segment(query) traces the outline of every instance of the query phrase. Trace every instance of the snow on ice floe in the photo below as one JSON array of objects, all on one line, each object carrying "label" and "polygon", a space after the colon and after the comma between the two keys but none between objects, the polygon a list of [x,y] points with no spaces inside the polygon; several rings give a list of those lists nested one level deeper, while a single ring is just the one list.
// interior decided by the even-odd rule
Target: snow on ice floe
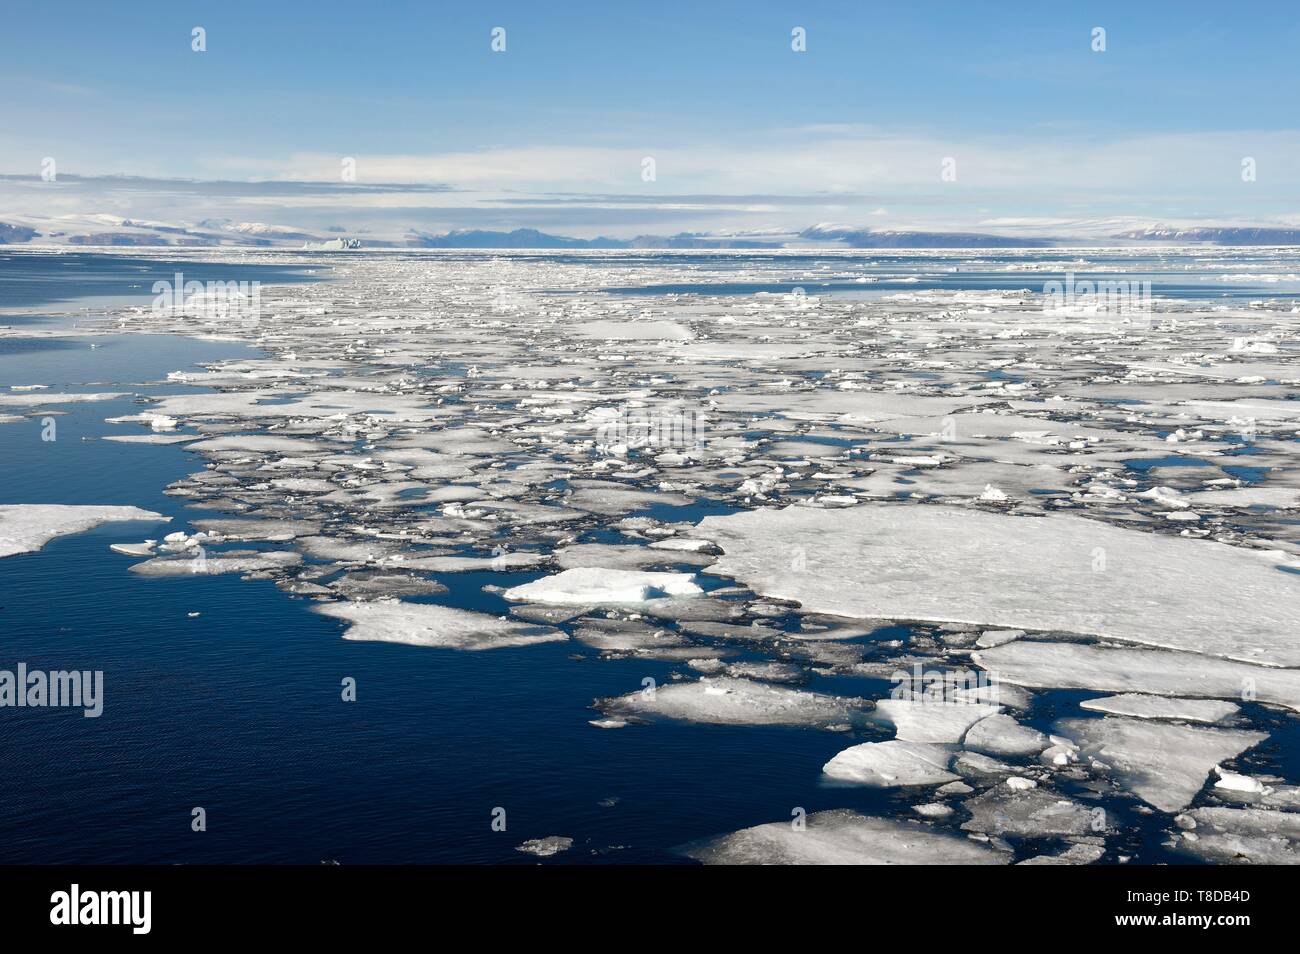
[{"label": "snow on ice floe", "polygon": [[1267,733],[1200,727],[1108,716],[1100,719],[1070,719],[1059,722],[1055,730],[1078,744],[1083,755],[1098,760],[1121,785],[1161,811],[1172,812],[1186,808],[1205,786],[1210,772],[1221,762],[1232,759],[1268,738]]},{"label": "snow on ice floe", "polygon": [[1150,719],[1162,719],[1206,723],[1218,723],[1239,712],[1239,706],[1231,702],[1215,700],[1173,698],[1129,693],[1084,701],[1080,703],[1082,708],[1110,714]]},{"label": "snow on ice floe", "polygon": [[350,623],[343,637],[348,640],[390,642],[447,649],[474,650],[527,646],[541,643],[563,641],[569,637],[553,627],[493,617],[486,614],[439,605],[386,600],[387,601],[327,603],[314,607],[315,612]]},{"label": "snow on ice floe", "polygon": [[898,820],[863,815],[849,810],[831,810],[808,815],[799,828],[787,820],[757,826],[684,847],[682,853],[706,864],[806,864],[849,865],[1002,864],[1009,862],[1009,855],[918,821]]},{"label": "snow on ice floe", "polygon": [[[1294,622],[1300,615],[1300,586],[1250,551],[1209,541],[1158,536],[1072,516],[1020,517],[938,505],[891,505],[830,512],[798,507],[704,518],[699,531],[725,551],[708,572],[738,578],[762,594],[800,601],[805,609],[850,616],[974,623],[1001,627],[1088,634],[1270,665],[1300,665],[1300,643],[1294,639]],[[803,552],[802,569],[792,571],[792,553]]]},{"label": "snow on ice floe", "polygon": [[660,717],[690,722],[726,725],[801,725],[827,728],[848,722],[869,705],[865,700],[820,694],[742,679],[721,677],[658,686],[652,685],[626,695],[597,700],[596,706],[606,715],[625,719],[629,717]]},{"label": "snow on ice floe", "polygon": [[0,505],[0,558],[37,551],[55,537],[83,532],[108,522],[133,521],[165,522],[171,519],[158,513],[131,506],[118,506],[34,504]]},{"label": "snow on ice floe", "polygon": [[1073,643],[1053,643],[1023,640],[971,654],[974,663],[995,674],[1000,682],[1037,688],[1076,688],[1102,691],[1230,700],[1246,697],[1300,711],[1300,670],[1251,665],[1192,654],[1143,649],[1115,648]]},{"label": "snow on ice floe", "polygon": [[940,785],[960,780],[960,776],[949,771],[948,767],[954,754],[948,747],[926,743],[889,740],[891,741],[862,743],[841,751],[822,767],[825,777],[836,781],[880,788]]},{"label": "snow on ice floe", "polygon": [[703,593],[703,589],[696,584],[694,574],[684,573],[631,571],[589,567],[568,569],[560,573],[509,589],[503,594],[506,599],[532,602],[567,605],[639,603],[649,600],[677,596],[689,596]]}]

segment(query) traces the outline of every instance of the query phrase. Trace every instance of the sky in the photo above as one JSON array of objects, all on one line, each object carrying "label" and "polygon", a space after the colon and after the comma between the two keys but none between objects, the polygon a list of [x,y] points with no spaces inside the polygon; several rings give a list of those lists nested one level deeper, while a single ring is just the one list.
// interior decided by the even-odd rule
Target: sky
[{"label": "sky", "polygon": [[[1289,3],[860,2],[383,2],[32,2],[4,0],[0,41],[0,216],[107,214],[182,223],[211,218],[380,233],[522,227],[586,237],[676,233],[765,234],[827,222],[870,228],[957,229],[1025,234],[1098,233],[1143,224],[1300,225],[1300,72],[1294,66],[1300,17]],[[54,181],[41,178],[45,159],[54,159]],[[504,51],[492,49],[495,28],[504,29]],[[198,26],[207,49],[193,50]]]}]

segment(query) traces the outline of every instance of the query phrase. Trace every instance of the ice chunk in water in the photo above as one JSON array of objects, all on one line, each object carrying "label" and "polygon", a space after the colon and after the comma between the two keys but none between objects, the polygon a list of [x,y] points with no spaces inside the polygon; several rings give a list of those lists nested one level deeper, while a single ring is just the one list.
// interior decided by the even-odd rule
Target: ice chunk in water
[{"label": "ice chunk in water", "polygon": [[343,638],[351,640],[393,642],[412,645],[467,650],[482,650],[495,648],[524,646],[568,639],[564,633],[547,626],[493,617],[485,614],[440,605],[383,600],[371,602],[349,602],[322,604],[314,608],[316,612],[351,623]]},{"label": "ice chunk in water", "polygon": [[1083,752],[1102,761],[1121,784],[1152,806],[1167,812],[1177,811],[1188,806],[1205,785],[1209,772],[1220,762],[1233,758],[1267,738],[1266,733],[1198,727],[1125,718],[1107,717],[1100,719],[1071,719],[1058,723],[1058,731],[1077,742]]},{"label": "ice chunk in water", "polygon": [[160,514],[131,506],[87,506],[36,504],[0,505],[0,558],[39,550],[53,537],[83,532],[106,522],[137,520],[163,522],[171,519]]},{"label": "ice chunk in water", "polygon": [[823,773],[830,779],[875,787],[893,787],[939,785],[960,780],[959,776],[948,771],[947,766],[952,757],[951,751],[942,746],[924,743],[890,740],[890,741],[860,744],[841,751],[823,766]]},{"label": "ice chunk in water", "polygon": [[808,815],[801,830],[788,820],[761,825],[684,847],[683,853],[706,864],[813,864],[842,865],[1005,864],[1010,858],[1004,853],[942,831],[924,823],[865,816],[849,810],[831,810]]},{"label": "ice chunk in water", "polygon": [[700,594],[704,591],[695,583],[694,573],[648,572],[595,568],[575,568],[506,590],[504,595],[507,599],[561,605],[582,604],[635,603],[668,596],[686,596]]},{"label": "ice chunk in water", "polygon": [[733,678],[706,678],[699,681],[653,686],[622,696],[598,700],[597,705],[606,715],[618,717],[637,716],[657,716],[701,723],[740,725],[793,725],[826,726],[848,721],[869,704],[863,699],[837,697]]}]

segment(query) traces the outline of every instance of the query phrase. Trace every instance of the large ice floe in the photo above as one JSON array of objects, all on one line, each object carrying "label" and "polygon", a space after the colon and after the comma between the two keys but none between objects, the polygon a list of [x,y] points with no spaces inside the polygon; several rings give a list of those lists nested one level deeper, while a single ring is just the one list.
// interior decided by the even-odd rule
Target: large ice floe
[{"label": "large ice floe", "polygon": [[[704,518],[697,531],[725,551],[709,572],[738,578],[763,594],[799,601],[805,609],[846,616],[953,622],[1092,635],[1268,665],[1300,666],[1300,642],[1293,637],[1300,614],[1300,585],[1258,555],[1238,547],[1117,528],[1096,520],[1070,516],[1012,516],[944,506],[889,505],[830,511],[798,506]],[[791,569],[795,550],[803,551],[800,570]]]},{"label": "large ice floe", "polygon": [[0,505],[0,558],[39,550],[54,537],[79,533],[108,522],[125,521],[141,521],[164,522],[171,518],[132,506],[114,506],[31,504],[17,505]]},{"label": "large ice floe", "polygon": [[1107,717],[1100,719],[1072,719],[1059,722],[1056,730],[1077,744],[1082,754],[1098,760],[1101,771],[1115,776],[1124,787],[1158,809],[1169,813],[1187,807],[1204,786],[1211,772],[1219,763],[1236,757],[1268,737],[1266,733],[1180,725],[1141,719]]}]

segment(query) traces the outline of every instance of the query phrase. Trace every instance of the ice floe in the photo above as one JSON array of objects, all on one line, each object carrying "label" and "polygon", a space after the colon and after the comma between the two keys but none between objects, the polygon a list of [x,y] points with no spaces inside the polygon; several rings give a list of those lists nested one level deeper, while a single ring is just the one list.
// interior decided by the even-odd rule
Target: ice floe
[{"label": "ice floe", "polygon": [[838,781],[883,788],[896,787],[941,785],[959,780],[959,776],[947,770],[952,758],[952,751],[945,747],[928,743],[891,740],[889,741],[863,743],[841,751],[823,766],[823,773],[829,778]]},{"label": "ice floe", "polygon": [[1082,708],[1117,715],[1154,719],[1164,719],[1206,723],[1221,722],[1240,711],[1239,706],[1230,702],[1214,700],[1186,699],[1135,694],[1131,693],[1087,700],[1080,703]]},{"label": "ice floe", "polygon": [[919,822],[866,816],[849,810],[831,810],[808,815],[800,828],[785,820],[752,827],[683,848],[685,854],[706,864],[809,864],[848,865],[1006,864],[1009,855]]},{"label": "ice floe", "polygon": [[673,596],[688,596],[703,593],[702,589],[695,581],[694,573],[646,572],[598,568],[575,568],[505,590],[505,599],[565,605],[582,604],[611,604],[636,603]]},{"label": "ice floe", "polygon": [[132,521],[164,522],[171,519],[158,513],[131,506],[92,506],[41,504],[17,504],[13,505],[0,505],[0,558],[40,550],[47,542],[55,537],[79,533],[109,522]]},{"label": "ice floe", "polygon": [[869,705],[865,700],[820,694],[736,678],[718,677],[665,685],[652,685],[626,695],[597,700],[597,707],[607,715],[621,718],[654,716],[691,722],[730,725],[795,725],[827,727],[848,722]]},{"label": "ice floe", "polygon": [[[723,517],[706,517],[700,524],[701,535],[716,542],[725,552],[708,572],[737,578],[763,594],[799,601],[808,610],[849,616],[971,623],[1032,630],[1089,634],[1269,665],[1300,665],[1300,645],[1294,638],[1294,621],[1300,617],[1300,586],[1249,551],[1217,543],[1154,535],[1073,516],[1013,516],[945,506],[894,504],[832,512],[800,507],[743,512]],[[791,571],[795,551],[802,551],[801,570]]]},{"label": "ice floe", "polygon": [[1056,730],[1078,744],[1082,753],[1099,761],[1120,784],[1159,810],[1173,812],[1187,807],[1205,786],[1210,773],[1220,762],[1234,758],[1268,737],[1266,733],[1191,726],[1109,716],[1101,719],[1070,719],[1059,722]]},{"label": "ice floe", "polygon": [[385,600],[386,601],[326,603],[313,607],[317,613],[350,623],[343,637],[350,640],[391,642],[411,645],[462,650],[481,650],[523,646],[567,640],[566,634],[551,627],[498,618],[481,613],[433,604]]}]

